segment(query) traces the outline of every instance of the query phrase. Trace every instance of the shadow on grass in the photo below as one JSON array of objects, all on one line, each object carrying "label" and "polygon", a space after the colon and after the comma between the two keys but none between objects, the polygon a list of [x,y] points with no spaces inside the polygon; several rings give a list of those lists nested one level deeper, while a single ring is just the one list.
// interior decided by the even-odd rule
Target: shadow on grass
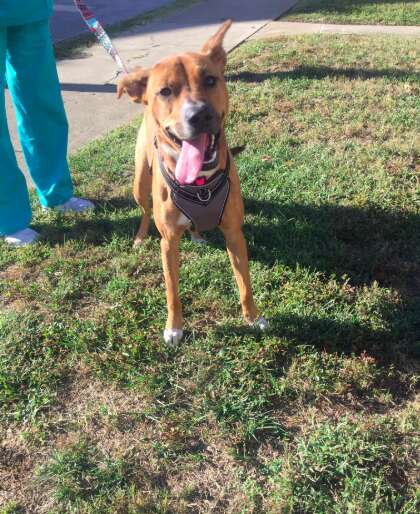
[{"label": "shadow on grass", "polygon": [[[374,208],[364,208],[324,205],[285,204],[249,198],[245,200],[246,221],[244,228],[251,260],[255,260],[269,266],[282,264],[293,268],[297,265],[321,272],[327,276],[348,277],[352,285],[368,285],[375,281],[383,286],[396,288],[403,295],[420,296],[420,214],[384,211]],[[140,221],[140,212],[132,198],[119,197],[106,200],[95,200],[96,212],[92,219],[77,219],[73,225],[55,225],[39,222],[34,226],[43,233],[49,245],[62,244],[67,240],[83,240],[86,244],[101,245],[108,243],[113,236],[134,237]],[[206,234],[209,244],[222,249],[225,245],[222,234],[216,230]],[[160,236],[152,222],[149,233],[152,238]],[[110,219],[109,213],[119,213],[120,219]]]},{"label": "shadow on grass", "polygon": [[[140,210],[132,197],[117,197],[105,200],[96,198],[87,198],[95,204],[95,212],[87,218],[83,217],[74,219],[74,223],[70,225],[68,222],[62,224],[58,221],[48,223],[43,221],[35,222],[32,225],[42,234],[44,242],[50,246],[61,245],[70,240],[75,240],[82,241],[89,245],[99,246],[107,244],[114,237],[134,237],[137,231],[140,220]],[[119,215],[120,219],[111,219],[110,215],[115,213]],[[153,224],[151,224],[151,233],[153,234],[155,230]],[[137,210],[138,214],[134,214],[132,210]]]},{"label": "shadow on grass", "polygon": [[[420,329],[420,302],[415,302],[401,317],[401,312],[394,312],[385,317],[388,324],[387,329],[380,330],[361,324],[324,317],[302,316],[291,313],[280,314],[271,318],[268,330],[262,335],[260,331],[250,327],[239,327],[229,324],[219,325],[216,330],[217,338],[228,343],[233,333],[247,340],[251,337],[258,341],[262,337],[266,342],[281,337],[283,342],[266,367],[270,374],[280,380],[288,375],[292,365],[301,354],[314,355],[330,354],[331,358],[349,357],[352,363],[370,360],[371,368],[358,369],[362,375],[347,378],[345,388],[341,394],[332,394],[332,382],[337,379],[330,377],[327,363],[326,377],[322,378],[322,361],[317,363],[321,368],[317,370],[317,366],[309,371],[308,382],[316,384],[306,389],[293,392],[293,386],[286,395],[271,399],[266,409],[279,409],[284,415],[297,397],[302,401],[310,403],[328,398],[328,408],[334,409],[340,406],[355,412],[383,414],[394,408],[396,404],[404,404],[413,394],[413,383],[406,379],[409,374],[414,376],[419,372],[420,346],[419,339]],[[392,396],[394,402],[383,401],[377,391],[384,391]],[[331,383],[323,386],[324,392],[317,391],[318,380]],[[249,452],[255,446],[254,456],[258,453],[259,443],[255,445],[251,438]],[[368,389],[364,380],[371,381]],[[325,363],[331,362],[327,356]]]},{"label": "shadow on grass", "polygon": [[95,198],[90,200],[95,203],[96,211],[104,211],[126,209],[137,209],[139,220],[140,218],[140,209],[132,196],[128,196],[114,197],[107,199],[103,199]]},{"label": "shadow on grass", "polygon": [[324,66],[296,66],[293,70],[266,72],[247,72],[231,73],[226,76],[228,82],[260,83],[274,78],[279,79],[300,79],[304,78],[313,79],[336,78],[345,78],[351,80],[369,80],[373,78],[405,79],[411,77],[416,80],[420,79],[420,74],[414,70],[386,69],[346,68],[335,68]]},{"label": "shadow on grass", "polygon": [[[339,321],[320,311],[319,317],[309,316],[302,317],[289,313],[270,319],[269,334],[295,341],[297,345],[309,345],[321,350],[346,354],[367,352],[382,363],[393,364],[398,368],[406,368],[406,357],[420,359],[420,214],[382,211],[376,208],[363,208],[323,205],[282,204],[261,200],[245,199],[245,212],[253,217],[252,222],[247,221],[244,228],[251,259],[270,266],[280,263],[294,269],[297,265],[320,272],[325,276],[347,277],[350,285],[358,286],[371,285],[375,281],[381,286],[395,288],[399,293],[402,302],[397,305],[383,301],[380,316],[387,328],[380,330],[355,322]],[[243,328],[244,332],[250,332],[250,328]],[[226,327],[227,332],[233,327]]]},{"label": "shadow on grass", "polygon": [[[288,14],[298,14],[305,13],[305,14],[317,12],[321,9],[323,13],[328,12],[335,14],[338,13],[351,14],[356,7],[365,5],[386,4],[402,4],[401,0],[342,0],[341,3],[333,0],[329,1],[321,0],[298,2],[297,5],[288,11]],[[419,0],[404,0],[404,4],[416,3]]]},{"label": "shadow on grass", "polygon": [[[420,349],[415,346],[420,340],[420,214],[384,211],[376,208],[364,208],[322,205],[285,204],[248,198],[244,200],[247,219],[244,228],[251,260],[258,261],[267,266],[282,264],[293,269],[298,266],[320,272],[325,276],[346,277],[350,286],[370,285],[375,281],[382,286],[395,288],[399,293],[402,303],[397,309],[389,305],[389,312],[380,313],[390,329],[386,331],[375,331],[356,324],[342,323],[321,315],[317,318],[300,318],[289,315],[272,320],[271,330],[274,335],[294,340],[299,343],[346,353],[367,351],[389,361],[393,361],[397,350],[420,357]],[[62,244],[67,240],[82,240],[89,245],[104,245],[116,237],[133,239],[139,224],[140,214],[135,213],[136,206],[132,198],[114,198],[106,201],[96,201],[97,211],[93,219],[79,219],[73,225],[53,226],[48,225],[38,226],[45,233],[51,245]],[[220,231],[213,231],[206,235],[211,246],[224,249],[225,245]],[[153,238],[160,237],[152,222],[149,235]],[[117,213],[121,215],[119,219],[110,219],[109,213]]]},{"label": "shadow on grass", "polygon": [[384,286],[394,287],[402,293],[416,296],[420,294],[420,214],[384,211],[374,208],[364,208],[324,205],[280,204],[275,202],[245,199],[245,212],[254,216],[255,223],[246,223],[244,228],[250,249],[250,258],[268,265],[280,263],[293,267],[297,264],[322,272],[327,275],[348,276],[354,285],[371,284],[374,280]]},{"label": "shadow on grass", "polygon": [[[320,313],[320,317],[310,316],[301,316],[289,313],[272,317],[269,321],[269,327],[263,334],[268,337],[273,336],[287,339],[297,345],[310,346],[320,351],[332,352],[347,355],[354,353],[359,354],[365,351],[383,363],[395,363],[400,359],[402,354],[409,355],[414,358],[420,358],[420,302],[414,300],[406,309],[403,317],[400,310],[390,307],[388,312],[382,313],[388,328],[380,330],[355,322],[354,323],[336,320]],[[256,337],[262,337],[262,333],[255,328],[246,326],[239,327],[231,324],[217,326],[216,332],[221,336],[229,336],[232,332],[244,336],[252,334]],[[384,310],[389,306],[384,305]]]},{"label": "shadow on grass", "polygon": [[[107,214],[97,213],[89,219],[76,219],[72,225],[67,220],[63,224],[55,222],[34,222],[33,227],[41,233],[43,242],[51,246],[62,245],[69,241],[83,241],[86,245],[101,246],[108,244],[113,238],[118,237],[124,238],[131,237],[133,240],[138,228],[140,216],[133,216],[131,214],[117,220],[111,220]],[[151,232],[153,235],[153,230],[151,226]]]}]

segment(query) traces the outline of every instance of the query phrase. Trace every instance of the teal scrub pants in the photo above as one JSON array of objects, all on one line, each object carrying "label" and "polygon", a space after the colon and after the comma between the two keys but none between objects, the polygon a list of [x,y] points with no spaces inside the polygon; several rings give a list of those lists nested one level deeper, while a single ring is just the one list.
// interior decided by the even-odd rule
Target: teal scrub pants
[{"label": "teal scrub pants", "polygon": [[31,220],[31,210],[25,177],[18,166],[8,131],[6,116],[4,90],[6,80],[15,108],[19,137],[26,163],[35,186],[41,205],[51,207],[66,202],[73,195],[73,188],[67,160],[68,126],[61,95],[49,29],[48,19],[37,22],[15,26],[0,26],[0,235],[6,235],[28,227]]}]

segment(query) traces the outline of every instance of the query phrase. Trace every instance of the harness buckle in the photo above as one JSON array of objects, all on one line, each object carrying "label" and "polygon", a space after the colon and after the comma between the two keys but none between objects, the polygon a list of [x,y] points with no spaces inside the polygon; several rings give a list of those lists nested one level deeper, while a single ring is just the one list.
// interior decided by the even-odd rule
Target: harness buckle
[{"label": "harness buckle", "polygon": [[[205,203],[209,201],[212,195],[211,189],[203,188],[196,193],[197,197],[201,202]],[[201,197],[203,193],[207,193],[207,197],[205,198]]]}]

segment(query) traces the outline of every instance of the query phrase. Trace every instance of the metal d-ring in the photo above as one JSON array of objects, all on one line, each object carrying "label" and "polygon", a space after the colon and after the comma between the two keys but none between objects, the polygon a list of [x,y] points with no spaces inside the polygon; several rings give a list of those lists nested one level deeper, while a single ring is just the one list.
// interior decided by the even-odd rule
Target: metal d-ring
[{"label": "metal d-ring", "polygon": [[[206,188],[201,188],[197,193],[197,197],[201,202],[205,203],[209,201],[211,197],[212,193],[211,190],[210,190]],[[203,192],[207,192],[207,198],[202,198],[201,193]]]}]

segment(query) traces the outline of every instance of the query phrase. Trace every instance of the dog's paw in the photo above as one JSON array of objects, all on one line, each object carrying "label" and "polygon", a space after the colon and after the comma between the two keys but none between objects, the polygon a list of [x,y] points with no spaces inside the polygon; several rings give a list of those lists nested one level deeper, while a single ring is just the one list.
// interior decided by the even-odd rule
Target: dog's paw
[{"label": "dog's paw", "polygon": [[163,333],[163,335],[165,343],[171,346],[176,346],[179,344],[183,337],[183,330],[179,329],[165,329]]},{"label": "dog's paw", "polygon": [[191,232],[191,241],[197,244],[203,245],[207,244],[207,240],[200,234]]},{"label": "dog's paw", "polygon": [[141,246],[144,241],[144,238],[137,238],[137,236],[134,240],[132,247],[135,248],[137,248]]},{"label": "dog's paw", "polygon": [[261,316],[255,320],[252,325],[262,331],[264,331],[268,329],[269,324],[267,320],[263,317]]}]

